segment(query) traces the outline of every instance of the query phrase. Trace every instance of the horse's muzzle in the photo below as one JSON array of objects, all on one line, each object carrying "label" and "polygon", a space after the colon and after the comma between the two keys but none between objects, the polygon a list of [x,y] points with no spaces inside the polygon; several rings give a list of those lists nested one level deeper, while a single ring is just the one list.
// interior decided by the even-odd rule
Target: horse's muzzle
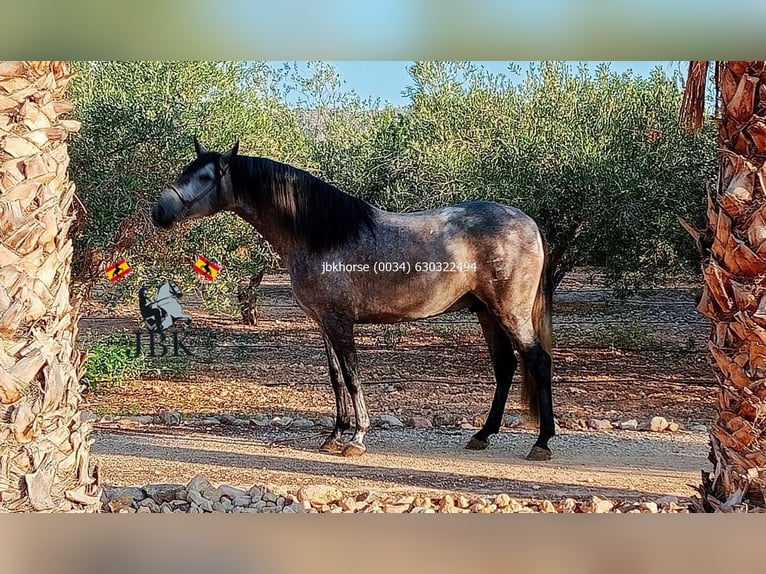
[{"label": "horse's muzzle", "polygon": [[170,214],[167,211],[159,200],[152,209],[152,220],[154,225],[163,228],[170,228],[174,222],[174,217]]}]

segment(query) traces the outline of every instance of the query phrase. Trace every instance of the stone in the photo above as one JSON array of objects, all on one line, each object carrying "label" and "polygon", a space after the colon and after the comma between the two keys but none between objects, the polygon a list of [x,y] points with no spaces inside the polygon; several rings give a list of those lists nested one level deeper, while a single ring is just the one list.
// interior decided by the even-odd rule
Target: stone
[{"label": "stone", "polygon": [[157,513],[160,511],[159,506],[154,500],[150,498],[146,498],[139,503],[139,510],[142,508],[148,508],[150,512]]},{"label": "stone", "polygon": [[379,426],[383,426],[386,425],[392,427],[403,427],[404,425],[400,419],[395,416],[391,415],[381,415],[377,421]]},{"label": "stone", "polygon": [[652,432],[662,432],[668,428],[669,424],[667,420],[663,417],[659,416],[654,416],[649,422],[649,430]]},{"label": "stone", "polygon": [[474,427],[478,428],[482,428],[486,423],[487,419],[487,415],[483,414],[479,415],[477,415],[473,417],[472,423]]},{"label": "stone", "polygon": [[148,507],[139,507],[139,510],[138,508],[137,513],[152,513],[153,511]]},{"label": "stone", "polygon": [[440,500],[438,505],[441,510],[445,513],[447,508],[455,508],[455,501],[452,495],[447,494],[443,496]]},{"label": "stone", "polygon": [[575,500],[571,498],[566,498],[560,505],[562,513],[575,513],[577,508],[577,504]]},{"label": "stone", "polygon": [[238,418],[234,420],[233,425],[239,427],[249,426],[249,421],[246,419]]},{"label": "stone", "polygon": [[314,422],[310,420],[303,418],[298,418],[293,421],[290,428],[296,428],[301,429],[310,428],[314,426]]},{"label": "stone", "polygon": [[676,432],[680,430],[680,424],[676,422],[669,422],[668,425],[667,430],[670,432]]},{"label": "stone", "polygon": [[195,490],[189,490],[187,494],[187,501],[200,507],[205,499],[199,491]]},{"label": "stone", "polygon": [[340,507],[345,511],[351,512],[355,512],[357,509],[357,502],[352,496],[343,497],[339,502]]},{"label": "stone", "polygon": [[519,426],[522,422],[521,418],[515,415],[505,415],[503,418],[503,424],[508,428],[513,428]]},{"label": "stone", "polygon": [[557,509],[556,508],[550,500],[545,500],[541,502],[540,508],[541,512],[546,513],[558,513]]},{"label": "stone", "polygon": [[267,427],[271,426],[271,421],[268,419],[265,420],[261,419],[251,419],[249,420],[249,424],[250,426],[259,427]]},{"label": "stone", "polygon": [[432,416],[432,424],[437,427],[450,426],[455,426],[458,422],[458,418],[456,415],[448,413],[437,413]]},{"label": "stone", "polygon": [[599,431],[603,431],[612,430],[612,425],[610,420],[604,419],[599,419],[593,418],[588,421],[588,428]]},{"label": "stone", "polygon": [[[226,497],[222,497],[220,503],[226,512],[230,512],[233,510],[234,506],[233,502],[229,499]],[[247,497],[248,499],[249,501],[249,497]]]},{"label": "stone", "polygon": [[327,485],[307,485],[299,489],[297,495],[299,501],[306,501],[315,504],[328,504],[339,500],[342,496],[342,492],[337,488]]},{"label": "stone", "polygon": [[273,426],[276,426],[281,428],[285,428],[291,425],[293,418],[288,416],[281,417],[274,417],[271,422]]},{"label": "stone", "polygon": [[701,432],[706,433],[708,432],[708,428],[706,425],[702,424],[694,424],[689,427],[690,430],[697,432]]},{"label": "stone", "polygon": [[242,496],[246,496],[247,492],[241,488],[237,488],[227,485],[220,485],[216,490],[216,498],[220,499],[223,496],[225,496],[232,500],[237,497]]},{"label": "stone", "polygon": [[164,484],[154,484],[145,486],[143,489],[147,496],[151,498],[159,504],[172,501],[176,499],[180,491],[184,490],[184,485],[163,483]]},{"label": "stone", "polygon": [[395,501],[394,502],[395,504],[400,505],[411,505],[415,502],[415,497],[411,495],[407,496],[405,496],[401,497]]},{"label": "stone", "polygon": [[250,495],[244,494],[246,495],[238,496],[232,499],[232,505],[238,507],[242,507],[249,506],[253,501]]},{"label": "stone", "polygon": [[658,505],[654,502],[649,501],[645,502],[641,502],[638,506],[641,512],[650,513],[658,513]]},{"label": "stone", "polygon": [[423,416],[413,416],[410,421],[411,427],[418,429],[426,429],[433,428],[433,424],[431,420],[427,417]]},{"label": "stone", "polygon": [[270,491],[267,491],[263,493],[262,500],[263,500],[270,503],[276,503],[278,497],[275,493]]},{"label": "stone", "polygon": [[507,493],[501,493],[496,496],[494,502],[498,508],[506,508],[510,505],[511,498]]},{"label": "stone", "polygon": [[102,500],[106,502],[113,499],[118,496],[127,497],[138,502],[143,500],[146,498],[146,494],[142,488],[138,487],[118,487],[104,486],[103,489]]},{"label": "stone", "polygon": [[257,502],[257,501],[262,499],[263,495],[263,490],[254,484],[246,493],[251,497],[253,502]]},{"label": "stone", "polygon": [[82,423],[95,421],[99,418],[92,411],[88,410],[84,410],[79,413],[79,418]]},{"label": "stone", "polygon": [[619,423],[619,428],[622,430],[630,430],[634,431],[637,430],[639,425],[637,419],[631,419],[626,421]]},{"label": "stone", "polygon": [[410,504],[404,504],[386,503],[384,506],[384,513],[407,513],[410,508]]},{"label": "stone", "polygon": [[469,508],[470,504],[470,502],[465,496],[461,495],[457,498],[455,505],[460,508],[464,509]]},{"label": "stone", "polygon": [[160,512],[163,513],[171,513],[173,512],[173,508],[167,503],[163,503],[160,507]]},{"label": "stone", "polygon": [[164,410],[159,413],[159,418],[162,423],[168,426],[176,426],[180,424],[182,419],[180,412],[169,410]]},{"label": "stone", "polygon": [[213,490],[212,485],[207,477],[203,474],[198,474],[190,480],[186,487],[187,492],[196,491],[197,493],[201,493],[204,491]]},{"label": "stone", "polygon": [[221,423],[225,425],[233,426],[235,424],[236,418],[230,415],[221,415],[219,418]]},{"label": "stone", "polygon": [[224,513],[227,511],[221,502],[213,502],[212,505],[213,512]]},{"label": "stone", "polygon": [[328,429],[333,429],[335,425],[335,419],[331,417],[327,416],[319,417],[318,424],[322,427]]},{"label": "stone", "polygon": [[214,417],[207,417],[201,420],[203,425],[211,426],[216,426],[221,424],[221,422],[218,418]]},{"label": "stone", "polygon": [[597,513],[607,513],[611,511],[614,507],[614,503],[609,500],[603,499],[597,496],[593,496],[591,499],[592,512]]}]

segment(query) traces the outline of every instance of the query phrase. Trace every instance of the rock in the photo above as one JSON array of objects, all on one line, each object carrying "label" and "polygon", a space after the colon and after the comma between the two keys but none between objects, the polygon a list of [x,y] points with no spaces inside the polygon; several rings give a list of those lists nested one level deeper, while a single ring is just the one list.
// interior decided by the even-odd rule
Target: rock
[{"label": "rock", "polygon": [[561,512],[566,513],[575,513],[577,508],[577,504],[575,500],[571,498],[567,498],[560,504]]},{"label": "rock", "polygon": [[327,416],[322,416],[318,421],[319,426],[320,426],[327,429],[333,429],[335,425],[335,419],[331,417]]},{"label": "rock", "polygon": [[432,424],[437,427],[450,426],[455,426],[458,422],[458,418],[456,415],[448,413],[437,413],[432,416]]},{"label": "rock", "polygon": [[252,498],[252,502],[256,502],[262,499],[263,495],[263,490],[255,485],[246,492]]},{"label": "rock", "polygon": [[551,501],[547,500],[545,500],[541,503],[540,508],[541,512],[546,513],[556,513],[558,512],[556,508]]},{"label": "rock", "polygon": [[168,410],[164,410],[159,413],[159,418],[162,423],[168,426],[176,426],[180,424],[182,418],[180,413],[176,411]]},{"label": "rock", "polygon": [[139,502],[146,498],[146,494],[142,488],[136,487],[118,487],[104,486],[103,488],[102,501],[107,502],[118,496],[128,496],[133,500]]},{"label": "rock", "polygon": [[247,492],[245,490],[227,485],[220,485],[215,491],[215,497],[219,499],[224,496],[228,497],[228,498],[233,500],[234,498],[247,495]]},{"label": "rock", "polygon": [[151,512],[155,513],[159,513],[160,511],[159,505],[151,498],[146,498],[139,503],[139,512],[141,508],[147,508]]},{"label": "rock", "polygon": [[250,505],[253,501],[251,496],[247,495],[241,495],[243,496],[238,496],[232,499],[233,506],[238,507],[245,507]]},{"label": "rock", "polygon": [[297,495],[299,500],[303,502],[309,502],[313,504],[327,504],[339,500],[342,496],[341,491],[334,487],[326,485],[308,485],[299,489]]},{"label": "rock", "polygon": [[649,501],[647,502],[641,502],[638,507],[642,512],[651,513],[658,513],[658,505],[654,502]]},{"label": "rock", "polygon": [[384,506],[384,513],[407,513],[410,508],[410,504],[402,504],[386,503]]},{"label": "rock", "polygon": [[92,411],[88,410],[84,410],[79,413],[79,418],[82,423],[95,421],[99,418]]},{"label": "rock", "polygon": [[271,420],[254,419],[250,419],[248,424],[251,426],[264,428],[262,427],[270,427],[271,425]]},{"label": "rock", "polygon": [[690,430],[697,432],[701,432],[706,433],[708,432],[708,428],[706,425],[700,424],[694,424],[689,427]]},{"label": "rock", "polygon": [[675,496],[669,495],[658,497],[655,501],[656,504],[677,504],[679,500],[679,498]]},{"label": "rock", "polygon": [[268,503],[276,503],[278,496],[273,492],[269,491],[265,491],[263,494],[262,499],[263,500]]},{"label": "rock", "polygon": [[521,418],[515,415],[505,415],[503,419],[504,425],[509,428],[513,428],[519,426],[522,422]]},{"label": "rock", "polygon": [[668,425],[667,430],[670,432],[676,432],[680,430],[680,424],[675,422],[669,422]]},{"label": "rock", "polygon": [[230,415],[221,415],[219,418],[220,422],[225,425],[233,426],[235,423],[236,418]]},{"label": "rock", "polygon": [[271,422],[273,426],[276,426],[281,428],[285,428],[291,425],[293,418],[288,416],[281,417],[274,417]]},{"label": "rock", "polygon": [[445,512],[447,508],[455,508],[455,501],[452,495],[447,494],[443,496],[440,500],[438,505],[441,510]]},{"label": "rock", "polygon": [[214,417],[207,417],[203,419],[202,420],[202,424],[210,426],[210,425],[215,426],[219,425],[222,423],[221,422],[218,418]]},{"label": "rock", "polygon": [[470,504],[469,500],[464,496],[460,494],[457,499],[455,503],[456,506],[460,508],[465,509],[469,508]]},{"label": "rock", "polygon": [[350,512],[355,512],[357,508],[357,501],[353,497],[349,496],[340,500],[339,503],[340,507],[345,511]]},{"label": "rock", "polygon": [[189,482],[186,487],[187,492],[193,492],[201,493],[204,491],[213,490],[212,485],[207,477],[203,474],[199,474],[192,478]]},{"label": "rock", "polygon": [[592,512],[597,513],[607,513],[611,511],[614,507],[614,503],[609,500],[603,499],[597,496],[593,496],[591,499]]},{"label": "rock", "polygon": [[638,429],[638,421],[635,419],[631,419],[626,421],[619,423],[619,428],[622,430],[632,430],[634,431]]},{"label": "rock", "polygon": [[393,502],[398,505],[411,505],[415,502],[415,497],[411,495],[408,496],[404,496],[397,499],[397,500]]},{"label": "rock", "polygon": [[303,418],[298,418],[291,423],[291,428],[310,428],[314,426],[314,422],[310,420]]},{"label": "rock", "polygon": [[508,507],[512,498],[508,494],[502,493],[496,496],[494,501],[497,507],[502,509]]},{"label": "rock", "polygon": [[184,486],[180,484],[170,484],[164,483],[162,484],[154,484],[145,486],[143,489],[147,496],[149,497],[159,504],[166,502],[170,502],[176,499],[180,491],[184,490]]},{"label": "rock", "polygon": [[432,421],[428,417],[422,416],[413,416],[410,421],[412,427],[418,429],[427,429],[433,427]]},{"label": "rock", "polygon": [[663,417],[659,416],[654,416],[649,422],[649,430],[653,432],[662,432],[668,428],[669,424],[667,420]]},{"label": "rock", "polygon": [[612,425],[610,420],[604,419],[597,419],[593,418],[588,421],[588,428],[599,431],[603,431],[612,430]]},{"label": "rock", "polygon": [[381,415],[377,421],[379,426],[386,425],[392,427],[403,427],[404,425],[400,419],[395,416],[391,415]]},{"label": "rock", "polygon": [[247,419],[237,418],[236,418],[233,423],[234,426],[241,427],[247,426],[249,425],[249,421]]},{"label": "rock", "polygon": [[474,430],[477,428],[473,424],[466,421],[467,422],[462,422],[457,426],[463,430]]},{"label": "rock", "polygon": [[[220,503],[219,503],[224,510],[226,512],[230,512],[233,510],[234,506],[233,502],[228,498],[226,497],[222,497]],[[249,499],[249,496],[245,498]]]},{"label": "rock", "polygon": [[213,512],[221,513],[225,513],[226,509],[225,508],[221,502],[213,502],[212,505]]},{"label": "rock", "polygon": [[481,414],[482,415],[477,415],[473,417],[472,422],[473,425],[478,428],[482,428],[486,423],[487,419],[487,415]]}]

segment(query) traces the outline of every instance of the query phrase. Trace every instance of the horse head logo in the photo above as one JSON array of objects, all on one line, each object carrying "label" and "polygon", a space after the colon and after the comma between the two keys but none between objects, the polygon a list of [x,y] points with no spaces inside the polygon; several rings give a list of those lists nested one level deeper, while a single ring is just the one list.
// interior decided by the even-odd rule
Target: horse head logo
[{"label": "horse head logo", "polygon": [[188,327],[192,320],[191,316],[183,313],[181,306],[177,299],[183,295],[177,284],[171,280],[167,280],[159,287],[153,300],[146,295],[147,287],[143,285],[139,291],[139,305],[142,318],[150,332],[160,332],[166,330],[180,320],[184,320],[184,328]]}]

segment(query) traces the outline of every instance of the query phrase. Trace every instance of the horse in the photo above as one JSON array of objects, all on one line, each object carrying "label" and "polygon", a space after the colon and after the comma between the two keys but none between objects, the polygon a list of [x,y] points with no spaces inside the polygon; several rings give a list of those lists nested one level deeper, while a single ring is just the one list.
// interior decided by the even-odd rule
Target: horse
[{"label": "horse", "polygon": [[[238,155],[239,143],[222,153],[207,150],[194,138],[196,156],[175,181],[164,188],[152,208],[153,224],[167,229],[184,220],[230,210],[251,224],[272,246],[286,265],[296,303],[320,328],[326,350],[336,409],[335,425],[319,450],[348,457],[364,455],[370,420],[357,371],[358,361],[354,338],[354,324],[410,321],[465,309],[475,312],[489,349],[496,385],[486,424],[471,437],[466,449],[487,449],[490,436],[499,432],[512,379],[520,358],[522,366],[522,398],[533,418],[539,421],[539,434],[526,459],[547,460],[553,456],[547,442],[555,435],[551,381],[551,295],[546,244],[536,223],[519,209],[492,202],[473,201],[420,212],[398,213],[383,211],[298,168],[266,158]],[[355,413],[355,429],[350,441],[343,443],[343,433],[351,428],[348,406],[349,397]]]},{"label": "horse", "polygon": [[160,286],[152,301],[146,294],[146,287],[142,286],[139,290],[139,305],[142,317],[150,331],[158,332],[166,330],[179,320],[185,320],[184,327],[188,327],[193,319],[190,315],[184,314],[180,305],[176,298],[183,295],[181,290],[174,281],[167,280]]}]

